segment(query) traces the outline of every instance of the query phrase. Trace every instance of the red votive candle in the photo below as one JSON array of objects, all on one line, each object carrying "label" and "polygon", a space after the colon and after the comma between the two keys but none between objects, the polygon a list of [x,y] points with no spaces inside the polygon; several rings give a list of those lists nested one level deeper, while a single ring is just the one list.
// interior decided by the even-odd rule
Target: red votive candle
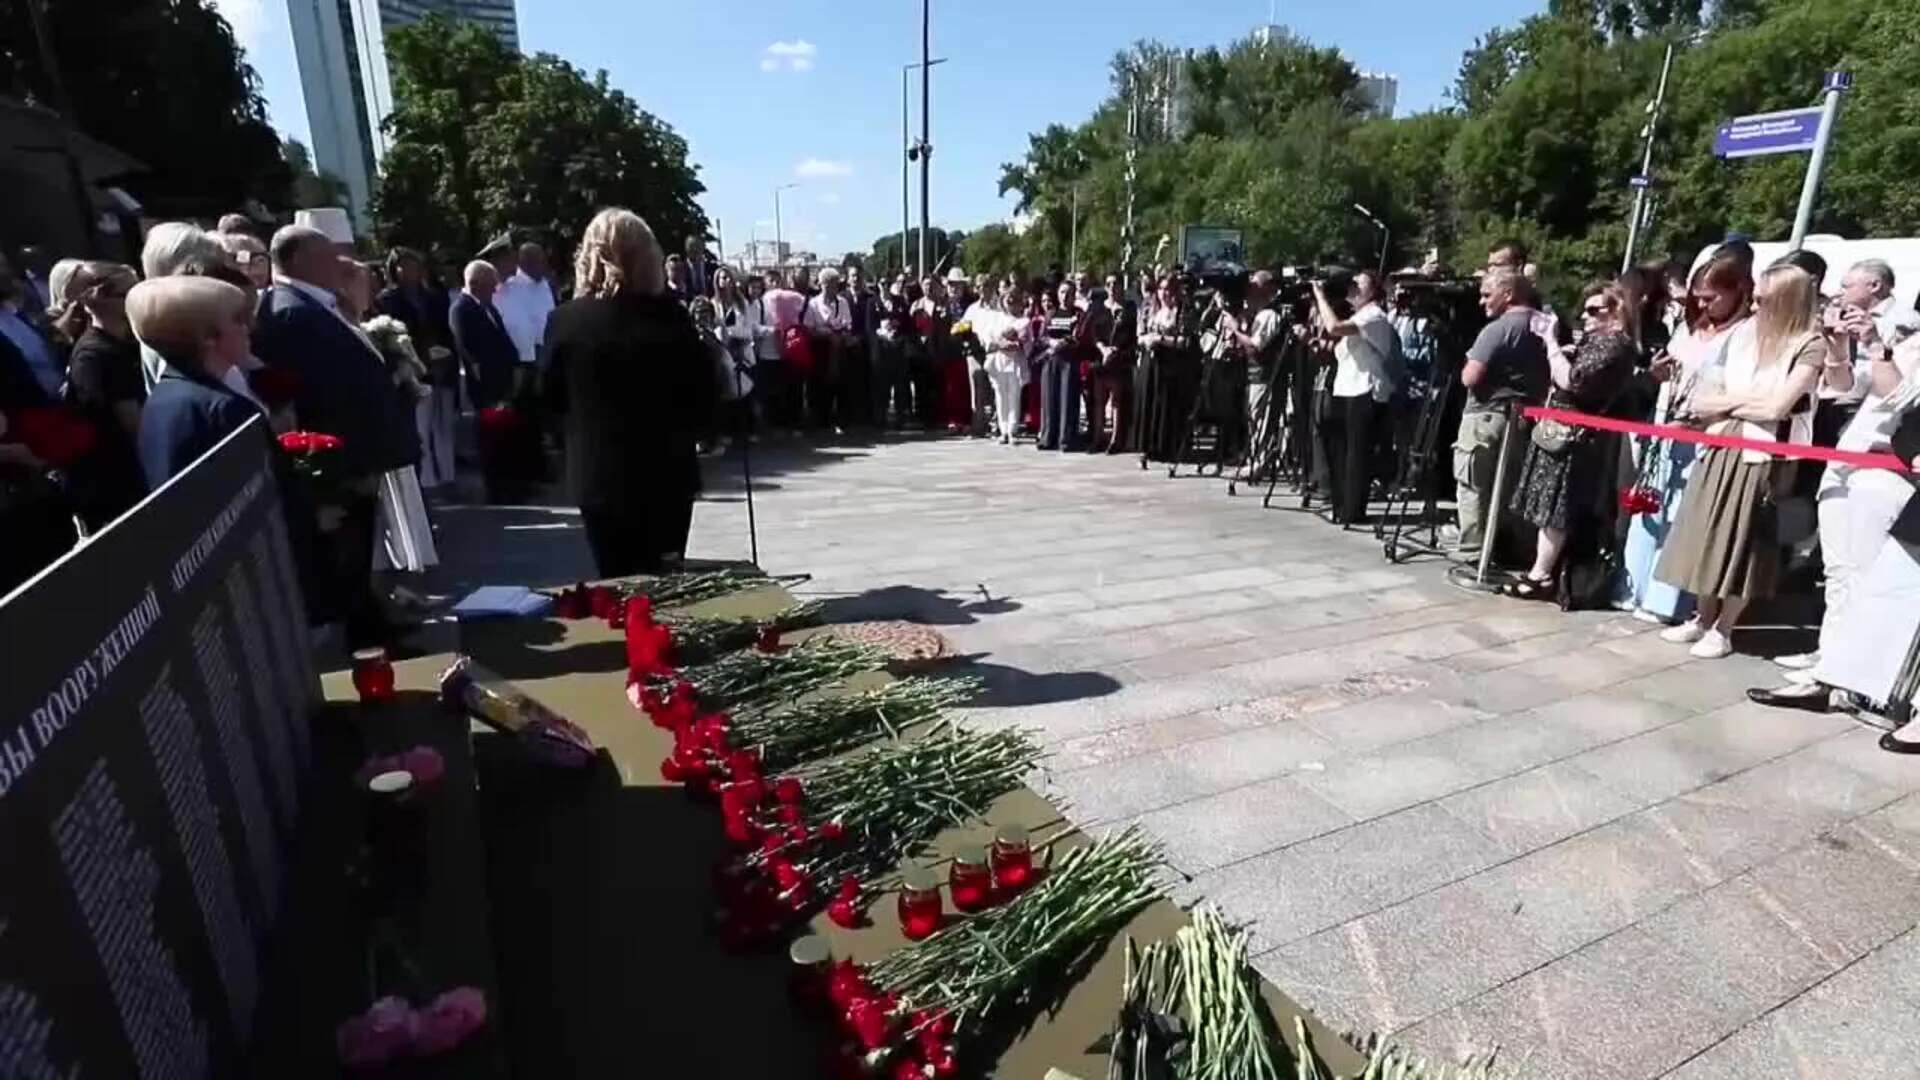
[{"label": "red votive candle", "polygon": [[391,699],[395,694],[395,679],[393,669],[384,648],[375,647],[355,651],[351,657],[351,674],[353,685],[363,702],[377,702]]},{"label": "red votive candle", "polygon": [[903,877],[903,887],[898,899],[898,913],[903,933],[910,940],[917,941],[928,937],[940,928],[944,917],[938,877],[927,867],[915,866],[906,871]]},{"label": "red votive candle", "polygon": [[955,909],[969,913],[982,910],[991,905],[993,898],[993,878],[988,866],[986,850],[978,846],[970,846],[957,852],[950,868],[949,887]]},{"label": "red votive candle", "polygon": [[825,999],[827,977],[830,971],[831,959],[829,944],[825,937],[810,934],[796,939],[790,946],[789,992],[796,1003],[808,1006],[816,1005]]},{"label": "red votive candle", "polygon": [[1033,875],[1031,845],[1028,829],[1015,825],[1007,825],[998,830],[991,851],[991,868],[993,881],[1002,890],[1009,893],[1019,891],[1031,883]]}]

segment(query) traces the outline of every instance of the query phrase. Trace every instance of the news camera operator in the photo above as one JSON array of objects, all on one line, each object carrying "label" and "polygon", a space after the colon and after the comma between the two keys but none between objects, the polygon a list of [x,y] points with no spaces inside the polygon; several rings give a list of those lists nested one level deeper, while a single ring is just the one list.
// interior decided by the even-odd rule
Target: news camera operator
[{"label": "news camera operator", "polygon": [[1246,415],[1263,418],[1269,406],[1267,395],[1276,378],[1275,367],[1279,350],[1285,344],[1283,315],[1273,304],[1278,293],[1275,278],[1271,272],[1263,270],[1252,274],[1248,280],[1244,307],[1241,318],[1220,328],[1232,341],[1246,359],[1247,392]]},{"label": "news camera operator", "polygon": [[1333,357],[1336,367],[1331,390],[1333,404],[1322,423],[1322,444],[1327,455],[1335,524],[1363,524],[1372,477],[1374,432],[1398,381],[1394,331],[1379,303],[1379,283],[1372,273],[1362,271],[1354,275],[1345,293],[1353,313],[1344,319],[1333,309],[1324,281],[1313,282],[1314,298],[1323,333],[1334,339]]},{"label": "news camera operator", "polygon": [[1215,282],[1208,310],[1201,317],[1201,346],[1206,365],[1202,372],[1208,397],[1200,406],[1218,424],[1217,459],[1222,465],[1239,460],[1245,450],[1249,367],[1255,352],[1246,345],[1245,333],[1250,324],[1245,294],[1251,283],[1235,280]]}]

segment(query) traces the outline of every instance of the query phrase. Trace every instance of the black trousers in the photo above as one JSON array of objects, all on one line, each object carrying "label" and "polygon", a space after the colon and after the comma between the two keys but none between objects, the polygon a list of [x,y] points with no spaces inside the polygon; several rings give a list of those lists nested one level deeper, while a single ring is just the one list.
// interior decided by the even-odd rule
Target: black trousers
[{"label": "black trousers", "polygon": [[329,549],[335,584],[344,615],[345,633],[349,646],[355,648],[384,644],[389,629],[375,594],[372,577],[373,547],[378,541],[378,499],[370,496],[357,497],[346,502],[341,525],[331,535]]},{"label": "black trousers", "polygon": [[1352,397],[1332,397],[1322,425],[1322,442],[1328,461],[1334,521],[1341,524],[1359,523],[1366,518],[1367,496],[1371,485],[1374,438],[1381,407],[1369,394]]},{"label": "black trousers", "polygon": [[644,510],[632,508],[608,509],[581,508],[583,524],[599,577],[614,577],[658,571],[664,567],[666,556],[684,554],[690,530],[693,497],[689,495],[656,499]]},{"label": "black trousers", "polygon": [[[1129,365],[1110,369],[1095,368],[1089,391],[1089,425],[1091,446],[1095,451],[1110,450],[1116,451],[1125,449],[1130,430],[1133,371]],[[1110,402],[1114,408],[1115,422],[1110,439],[1105,432],[1105,415]]]},{"label": "black trousers", "polygon": [[1071,449],[1077,444],[1080,406],[1080,378],[1078,357],[1069,349],[1050,352],[1041,365],[1040,400],[1041,420],[1037,449]]}]

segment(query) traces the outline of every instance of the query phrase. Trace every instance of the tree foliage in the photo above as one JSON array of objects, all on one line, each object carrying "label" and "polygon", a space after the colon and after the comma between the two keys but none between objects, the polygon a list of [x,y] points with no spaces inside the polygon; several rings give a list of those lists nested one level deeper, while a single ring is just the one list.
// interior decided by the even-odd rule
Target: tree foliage
[{"label": "tree foliage", "polygon": [[26,0],[0,0],[0,72],[10,93],[65,112],[79,129],[143,162],[151,171],[124,184],[154,216],[210,216],[237,209],[252,198],[274,209],[286,207],[292,178],[267,115],[257,76],[244,60],[227,21],[205,0],[65,0],[40,4],[53,68],[44,63]]},{"label": "tree foliage", "polygon": [[1358,202],[1389,225],[1395,265],[1416,262],[1433,247],[1454,267],[1476,267],[1495,238],[1514,235],[1531,243],[1556,295],[1618,268],[1644,145],[1643,125],[1667,46],[1677,48],[1666,114],[1656,134],[1652,227],[1638,248],[1642,257],[1685,257],[1735,231],[1764,241],[1786,237],[1806,163],[1803,154],[1721,162],[1710,152],[1716,127],[1733,115],[1804,106],[1816,100],[1824,71],[1846,69],[1856,77],[1836,134],[1814,227],[1850,235],[1913,235],[1920,225],[1920,81],[1920,45],[1909,10],[1877,0],[1551,0],[1544,13],[1485,33],[1463,57],[1449,108],[1393,119],[1369,119],[1359,105],[1356,72],[1339,54],[1284,35],[1186,54],[1180,108],[1168,97],[1179,52],[1157,42],[1140,42],[1115,58],[1113,93],[1076,127],[1055,123],[1030,138],[1027,155],[1003,168],[1001,189],[1032,222],[1021,235],[998,225],[976,231],[960,253],[967,270],[1033,269],[1068,260],[1077,190],[1080,264],[1090,269],[1120,262],[1129,93],[1138,94],[1134,256],[1139,263],[1185,223],[1243,228],[1250,260],[1263,265],[1339,260],[1365,266],[1377,258],[1379,233],[1352,208]]},{"label": "tree foliage", "polygon": [[708,220],[694,200],[703,190],[682,137],[611,84],[604,70],[591,77],[550,53],[521,58],[480,26],[432,17],[386,35],[396,107],[389,121],[390,145],[374,201],[376,229],[384,243],[424,246],[451,244],[470,252],[501,231],[538,238],[567,260],[591,214],[606,206],[626,206],[646,219],[668,251],[679,250],[689,236],[707,236]]}]

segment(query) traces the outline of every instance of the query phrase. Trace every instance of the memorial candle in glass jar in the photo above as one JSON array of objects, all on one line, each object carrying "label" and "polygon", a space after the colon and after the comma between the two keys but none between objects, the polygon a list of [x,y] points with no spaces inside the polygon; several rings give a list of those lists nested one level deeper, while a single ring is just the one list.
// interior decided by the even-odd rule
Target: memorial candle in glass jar
[{"label": "memorial candle in glass jar", "polygon": [[943,910],[938,877],[928,868],[916,866],[906,871],[897,907],[903,933],[910,940],[916,941],[926,938],[939,929],[943,920]]},{"label": "memorial candle in glass jar", "polygon": [[395,695],[395,678],[393,668],[383,648],[374,647],[355,651],[351,658],[351,674],[353,685],[363,702],[378,702],[390,699]]},{"label": "memorial candle in glass jar", "polygon": [[831,960],[829,944],[824,936],[809,934],[793,941],[789,950],[791,964],[789,974],[789,992],[796,1003],[811,1006],[824,1001]]},{"label": "memorial candle in glass jar", "polygon": [[969,846],[957,852],[950,867],[949,886],[955,908],[962,912],[977,912],[991,905],[993,898],[993,878],[988,866],[986,850],[978,846]]},{"label": "memorial candle in glass jar", "polygon": [[1007,893],[1017,892],[1029,885],[1033,876],[1031,845],[1028,830],[1020,825],[1003,826],[997,833],[991,850],[991,866],[993,879],[998,888]]}]

